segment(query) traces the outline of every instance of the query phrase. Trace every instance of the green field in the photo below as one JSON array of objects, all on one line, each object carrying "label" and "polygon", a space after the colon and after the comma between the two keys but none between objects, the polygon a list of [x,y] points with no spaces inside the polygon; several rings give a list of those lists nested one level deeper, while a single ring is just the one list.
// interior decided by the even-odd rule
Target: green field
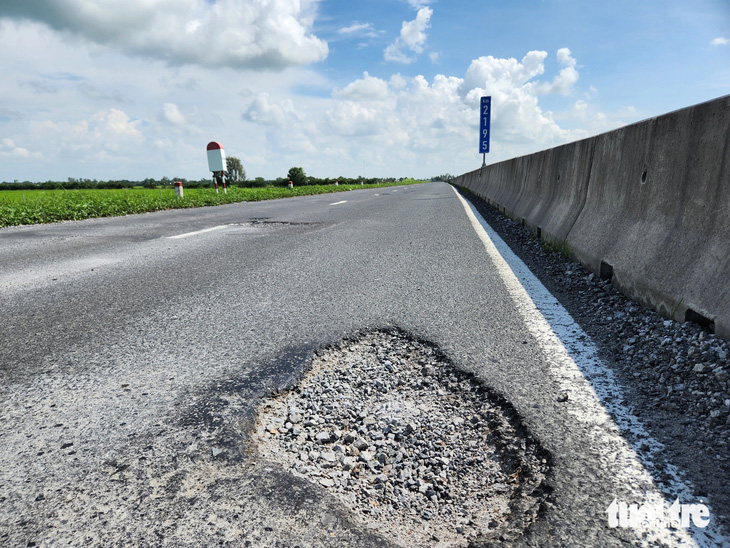
[{"label": "green field", "polygon": [[184,189],[184,198],[178,198],[173,188],[155,189],[136,188],[132,189],[60,190],[0,191],[0,227],[56,222],[67,220],[78,220],[97,217],[116,216],[173,209],[209,206],[247,201],[256,201],[337,192],[367,188],[376,188],[418,183],[423,181],[408,180],[401,182],[362,186],[358,185],[318,185],[300,186],[293,189],[277,187],[255,188],[229,188],[227,193],[217,192],[211,188]]}]

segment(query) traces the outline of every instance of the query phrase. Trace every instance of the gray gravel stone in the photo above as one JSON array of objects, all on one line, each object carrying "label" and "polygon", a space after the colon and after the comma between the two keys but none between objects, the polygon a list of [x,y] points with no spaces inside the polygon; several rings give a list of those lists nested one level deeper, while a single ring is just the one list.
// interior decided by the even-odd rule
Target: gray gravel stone
[{"label": "gray gravel stone", "polygon": [[499,541],[519,535],[535,518],[545,498],[544,483],[548,471],[547,454],[525,433],[513,411],[508,410],[470,376],[454,369],[436,348],[395,331],[375,331],[323,351],[315,357],[311,370],[295,388],[262,404],[258,425],[278,424],[280,417],[292,417],[291,408],[301,411],[302,435],[258,426],[253,438],[266,459],[277,462],[292,472],[326,488],[372,526],[406,546],[431,546],[438,537],[438,546],[464,546],[479,539]]}]

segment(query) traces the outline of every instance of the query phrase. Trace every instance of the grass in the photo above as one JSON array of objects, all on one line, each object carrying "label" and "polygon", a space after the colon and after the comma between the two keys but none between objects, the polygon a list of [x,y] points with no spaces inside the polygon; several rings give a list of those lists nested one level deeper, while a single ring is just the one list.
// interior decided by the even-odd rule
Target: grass
[{"label": "grass", "polygon": [[185,189],[183,198],[177,198],[173,188],[158,189],[80,190],[56,190],[0,191],[0,227],[58,222],[68,220],[79,220],[98,217],[118,216],[173,209],[210,206],[248,201],[257,201],[346,191],[367,188],[376,188],[421,183],[412,179],[397,183],[385,183],[364,187],[360,185],[322,185],[300,186],[293,189],[276,187],[258,188],[229,188],[227,193],[220,192],[216,194],[213,188]]},{"label": "grass", "polygon": [[551,240],[542,240],[542,247],[547,250],[552,252],[559,253],[563,258],[567,259],[571,259],[571,252],[570,247],[567,240],[549,239]]},{"label": "grass", "polygon": [[675,305],[671,311],[670,316],[670,318],[673,322],[675,319],[675,315],[677,311],[681,305],[683,301],[682,297]]}]

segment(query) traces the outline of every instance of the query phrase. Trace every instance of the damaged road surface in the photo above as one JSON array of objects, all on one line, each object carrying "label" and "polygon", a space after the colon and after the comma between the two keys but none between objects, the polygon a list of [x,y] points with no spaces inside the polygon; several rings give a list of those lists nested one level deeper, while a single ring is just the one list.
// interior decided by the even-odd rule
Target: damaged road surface
[{"label": "damaged road surface", "polygon": [[365,521],[368,527],[407,546],[442,545],[452,547],[469,543],[518,539],[536,518],[546,499],[547,454],[526,434],[513,410],[474,378],[454,368],[438,350],[398,332],[374,332],[317,354],[306,378],[290,391],[264,402],[259,414],[255,440],[263,457],[277,462],[294,475],[324,486]]},{"label": "damaged road surface", "polygon": [[[720,546],[727,542],[728,509],[719,493],[694,485],[695,469],[676,466],[644,415],[652,411],[637,407],[578,325],[489,238],[474,211],[446,184],[432,183],[379,191],[357,190],[336,204],[324,196],[1,230],[0,238],[0,545],[177,546],[627,546]],[[710,520],[675,524],[655,520],[637,527],[610,519],[616,504],[670,504],[676,500],[706,507]]]}]

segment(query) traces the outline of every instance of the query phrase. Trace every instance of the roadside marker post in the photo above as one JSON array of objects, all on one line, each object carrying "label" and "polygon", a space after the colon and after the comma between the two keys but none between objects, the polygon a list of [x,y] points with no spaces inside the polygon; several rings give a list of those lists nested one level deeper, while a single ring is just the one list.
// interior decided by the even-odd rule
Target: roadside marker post
[{"label": "roadside marker post", "polygon": [[175,189],[175,193],[178,198],[183,198],[183,183],[179,181],[175,181],[174,184]]},{"label": "roadside marker post", "polygon": [[214,183],[215,189],[217,194],[219,191],[219,183],[223,188],[223,192],[227,194],[227,189],[225,180],[224,176],[224,172],[220,171],[213,173]]},{"label": "roadside marker post", "polygon": [[210,142],[207,146],[207,155],[209,170],[213,173],[214,185],[217,194],[218,192],[218,180],[219,178],[223,186],[224,193],[227,193],[225,182],[226,160],[225,153],[223,145],[217,142]]},{"label": "roadside marker post", "polygon": [[291,181],[288,182],[288,187],[291,189],[293,189],[293,182]]}]

